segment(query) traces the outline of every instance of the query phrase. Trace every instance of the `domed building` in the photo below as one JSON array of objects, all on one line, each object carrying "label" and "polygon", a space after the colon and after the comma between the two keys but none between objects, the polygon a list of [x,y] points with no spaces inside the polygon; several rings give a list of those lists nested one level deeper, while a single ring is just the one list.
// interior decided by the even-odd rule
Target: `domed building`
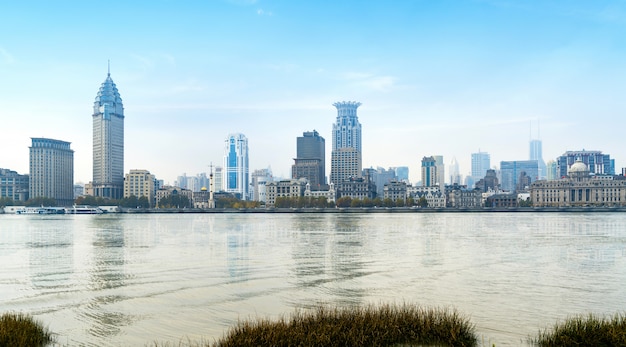
[{"label": "domed building", "polygon": [[624,176],[604,175],[592,175],[588,166],[582,160],[578,159],[569,168],[567,176],[561,179],[555,180],[540,180],[532,183],[530,189],[531,199],[534,207],[558,207],[611,206],[626,206],[626,180]]}]

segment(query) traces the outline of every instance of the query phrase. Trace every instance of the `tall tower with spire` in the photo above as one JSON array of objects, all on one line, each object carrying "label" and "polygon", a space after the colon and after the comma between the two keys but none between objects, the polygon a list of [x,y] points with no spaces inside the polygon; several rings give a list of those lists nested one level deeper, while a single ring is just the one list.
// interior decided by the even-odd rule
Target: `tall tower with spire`
[{"label": "tall tower with spire", "polygon": [[356,177],[362,177],[361,126],[358,120],[357,113],[357,108],[362,104],[359,102],[347,101],[333,103],[337,110],[337,115],[336,122],[333,126],[332,141],[331,164],[331,177],[330,181],[335,185],[345,180]]},{"label": "tall tower with spire", "polygon": [[107,77],[100,87],[95,100],[92,118],[93,122],[93,180],[91,184],[94,196],[120,200],[123,196],[124,172],[124,110],[122,100],[115,84],[111,78],[109,66]]}]

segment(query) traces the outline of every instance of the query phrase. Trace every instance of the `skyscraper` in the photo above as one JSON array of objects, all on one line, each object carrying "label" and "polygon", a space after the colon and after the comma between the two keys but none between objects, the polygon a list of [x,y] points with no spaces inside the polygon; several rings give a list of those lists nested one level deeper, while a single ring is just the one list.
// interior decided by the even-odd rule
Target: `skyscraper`
[{"label": "skyscraper", "polygon": [[73,168],[74,170],[73,152],[70,148],[70,142],[68,142],[45,138],[32,138],[32,144],[30,148],[30,159],[29,166],[30,170],[29,179],[29,194],[30,198],[42,197],[55,199],[58,206],[72,206],[74,199]]},{"label": "skyscraper", "polygon": [[295,162],[292,168],[292,179],[306,178],[313,190],[317,190],[322,185],[326,183],[325,172],[325,139],[319,135],[317,131],[313,130],[312,132],[304,132],[302,137],[297,137],[297,156],[294,160]]},{"label": "skyscraper", "polygon": [[558,178],[567,177],[569,168],[578,160],[580,160],[587,165],[590,173],[597,174],[615,175],[615,163],[614,159],[611,159],[609,154],[604,154],[600,151],[589,151],[584,149],[580,151],[567,151],[556,159],[557,172]]},{"label": "skyscraper", "polygon": [[442,155],[434,155],[433,157],[435,160],[436,172],[437,174],[436,185],[443,188],[445,185],[445,166],[444,162],[443,157]]},{"label": "skyscraper", "polygon": [[248,200],[249,182],[248,140],[243,134],[239,133],[229,134],[225,141],[225,148],[223,178],[223,182],[226,192],[233,193],[243,200]]},{"label": "skyscraper", "polygon": [[457,162],[456,158],[453,158],[450,164],[449,169],[449,184],[452,185],[457,184],[461,184],[461,179],[458,162]]},{"label": "skyscraper", "polygon": [[479,152],[471,154],[471,176],[477,181],[484,177],[487,171],[490,167],[490,156],[487,152],[483,152],[479,151]]},{"label": "skyscraper", "polygon": [[538,164],[537,160],[529,160],[527,161],[501,161],[500,165],[501,175],[501,189],[507,191],[513,191],[520,190],[518,186],[520,176],[527,177],[530,181],[529,183],[536,181],[538,176]]},{"label": "skyscraper", "polygon": [[123,198],[124,180],[124,110],[121,97],[115,84],[111,78],[109,71],[95,98],[93,116],[93,179],[91,187],[95,196],[114,199],[119,199]]},{"label": "skyscraper", "polygon": [[546,164],[542,157],[542,140],[530,140],[530,149],[529,160],[537,160],[538,164],[539,171],[538,173],[539,179],[545,179],[547,174],[547,169]]},{"label": "skyscraper", "polygon": [[347,102],[337,102],[333,104],[337,109],[338,112],[336,122],[333,126],[331,161],[331,176],[330,181],[335,184],[354,177],[361,177],[362,167],[361,138],[361,125],[358,120],[357,113],[357,108],[362,104],[358,102]]},{"label": "skyscraper", "polygon": [[421,166],[422,186],[429,187],[438,185],[437,184],[438,175],[437,170],[437,164],[436,159],[432,156],[427,157],[423,157],[421,162]]}]

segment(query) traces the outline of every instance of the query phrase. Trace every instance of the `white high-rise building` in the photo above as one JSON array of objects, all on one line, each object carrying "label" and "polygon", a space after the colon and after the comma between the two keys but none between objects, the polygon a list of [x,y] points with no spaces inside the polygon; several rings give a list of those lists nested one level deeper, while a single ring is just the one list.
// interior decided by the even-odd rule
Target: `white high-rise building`
[{"label": "white high-rise building", "polygon": [[337,109],[338,112],[336,121],[333,125],[332,141],[331,164],[331,182],[337,184],[351,178],[361,177],[362,173],[361,134],[361,125],[358,120],[357,113],[357,109],[362,103],[352,101],[348,102],[337,102],[333,104]]},{"label": "white high-rise building", "polygon": [[112,80],[109,72],[106,79],[102,84],[96,96],[92,118],[93,122],[93,180],[90,185],[94,196],[115,199],[122,199],[124,190],[124,110],[121,97],[115,84]]},{"label": "white high-rise building", "polygon": [[234,134],[229,134],[225,141],[224,169],[222,173],[225,191],[236,195],[243,200],[249,200],[249,170],[248,147],[248,139],[242,134],[236,133]]},{"label": "white high-rise building", "polygon": [[433,158],[435,159],[436,173],[437,173],[436,184],[440,187],[444,187],[445,185],[445,167],[444,160],[442,155],[434,155]]}]

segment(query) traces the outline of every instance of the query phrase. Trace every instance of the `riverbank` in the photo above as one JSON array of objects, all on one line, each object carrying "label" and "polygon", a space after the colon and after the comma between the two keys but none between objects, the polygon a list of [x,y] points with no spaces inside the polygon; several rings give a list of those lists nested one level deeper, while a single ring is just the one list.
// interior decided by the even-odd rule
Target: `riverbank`
[{"label": "riverbank", "polygon": [[202,209],[184,208],[131,209],[122,208],[119,212],[124,213],[504,213],[535,213],[540,212],[563,213],[614,212],[626,212],[626,207],[548,207],[536,208],[528,207],[506,208],[424,208],[394,207],[390,208],[380,207],[365,208],[361,207],[359,208],[258,208],[250,209],[242,208],[238,209],[228,208]]}]

